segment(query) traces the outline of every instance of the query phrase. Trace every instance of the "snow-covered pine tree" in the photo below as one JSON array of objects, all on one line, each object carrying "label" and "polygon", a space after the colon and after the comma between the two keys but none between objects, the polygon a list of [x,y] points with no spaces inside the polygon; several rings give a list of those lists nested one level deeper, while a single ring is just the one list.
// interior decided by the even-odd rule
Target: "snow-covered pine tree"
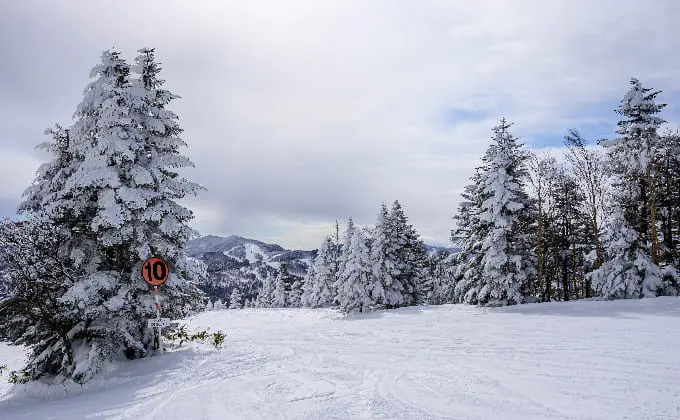
[{"label": "snow-covered pine tree", "polygon": [[610,259],[592,273],[595,288],[599,290],[602,296],[609,299],[653,296],[662,291],[662,275],[659,265],[660,261],[656,211],[656,171],[654,160],[659,150],[660,140],[657,129],[665,121],[657,115],[665,105],[656,103],[656,97],[660,92],[642,86],[638,79],[632,78],[630,82],[632,86],[624,96],[617,111],[624,119],[618,122],[620,138],[606,143],[614,179],[613,186],[613,204],[615,208],[606,224],[608,230],[605,234],[605,250]]},{"label": "snow-covered pine tree", "polygon": [[659,205],[660,233],[661,242],[660,246],[661,264],[663,268],[666,280],[664,294],[674,296],[680,295],[680,200],[676,199],[680,196],[680,131],[664,133],[660,142],[660,151],[657,161],[657,183],[659,187],[656,201]]},{"label": "snow-covered pine tree", "polygon": [[240,292],[238,288],[234,288],[230,296],[229,305],[229,309],[241,309],[243,308],[242,297]]},{"label": "snow-covered pine tree", "polygon": [[335,246],[332,239],[327,236],[319,249],[311,267],[308,272],[304,286],[304,294],[303,292],[305,306],[314,308],[331,306],[333,298],[332,293],[333,286],[336,277],[335,272]]},{"label": "snow-covered pine tree", "polygon": [[481,246],[481,286],[477,297],[479,303],[493,306],[523,303],[527,286],[535,274],[535,265],[531,250],[532,246],[529,228],[532,220],[532,203],[525,191],[525,183],[528,176],[526,165],[528,155],[522,150],[522,146],[508,130],[512,125],[503,118],[498,126],[494,127],[493,141],[484,158],[487,170],[481,173],[478,186],[482,196],[487,197],[481,204],[478,220],[488,224],[488,233],[483,239]]},{"label": "snow-covered pine tree", "polygon": [[286,289],[286,284],[288,280],[288,273],[286,268],[284,264],[281,264],[278,270],[274,283],[274,287],[272,295],[272,306],[278,308],[284,308],[288,306],[288,293]]},{"label": "snow-covered pine tree", "polygon": [[307,308],[314,307],[314,302],[313,293],[317,283],[314,260],[313,259],[308,268],[304,278],[304,284],[303,284],[300,302],[301,302],[301,306]]},{"label": "snow-covered pine tree", "polygon": [[342,278],[341,273],[344,273],[347,260],[349,256],[348,250],[350,242],[355,230],[357,229],[353,221],[352,217],[349,217],[343,240],[342,247],[338,262],[338,269],[335,273],[335,277],[332,284],[332,306],[336,306],[339,305],[339,297],[342,286]]},{"label": "snow-covered pine tree", "polygon": [[486,170],[485,166],[477,168],[475,174],[471,179],[473,183],[465,187],[462,194],[463,200],[459,205],[458,210],[454,218],[458,225],[451,231],[451,243],[460,247],[461,251],[455,257],[456,267],[453,274],[455,285],[452,298],[453,302],[460,303],[477,304],[479,292],[481,288],[481,260],[483,256],[481,252],[483,241],[489,230],[488,223],[480,220],[479,216],[482,202],[485,198],[480,190],[479,185],[482,173]]},{"label": "snow-covered pine tree", "polygon": [[208,299],[205,305],[204,311],[210,311],[214,309],[214,305],[212,301],[209,299]]},{"label": "snow-covered pine tree", "polygon": [[223,299],[218,299],[218,300],[214,302],[213,307],[214,310],[220,310],[225,309],[225,305],[222,300]]},{"label": "snow-covered pine tree", "polygon": [[[72,364],[62,364],[57,372],[81,382],[92,378],[100,369],[105,360],[124,354],[128,359],[146,356],[154,344],[152,331],[147,328],[146,318],[154,315],[153,294],[141,278],[141,266],[145,258],[151,255],[163,258],[170,266],[170,276],[162,287],[161,300],[163,315],[172,318],[180,318],[201,307],[201,292],[189,281],[196,278],[195,266],[183,253],[184,244],[194,232],[186,224],[193,218],[192,213],[174,201],[197,191],[199,186],[179,177],[172,169],[190,165],[188,160],[179,154],[178,147],[185,144],[176,137],[181,131],[176,122],[177,117],[164,108],[174,96],[158,88],[161,82],[148,72],[141,75],[147,79],[143,87],[134,88],[130,80],[130,68],[117,52],[104,51],[101,62],[90,74],[96,79],[89,84],[75,114],[76,121],[68,131],[68,145],[60,153],[68,157],[69,167],[60,172],[57,187],[44,190],[47,194],[28,191],[22,209],[48,219],[71,236],[68,244],[69,266],[80,275],[61,299],[71,306],[66,316],[79,321],[69,334],[75,358]],[[30,361],[28,366],[40,376],[44,372],[39,365],[57,363],[51,359],[59,354],[46,352],[39,360]]]},{"label": "snow-covered pine tree", "polygon": [[429,290],[424,303],[431,305],[439,305],[451,302],[454,290],[454,285],[452,276],[451,255],[448,251],[441,251],[433,252],[428,258],[427,264],[428,272],[427,276],[429,279],[430,285]]},{"label": "snow-covered pine tree", "polygon": [[397,266],[398,262],[397,247],[393,241],[389,219],[389,213],[386,204],[382,203],[374,229],[369,261],[372,273],[372,283],[369,289],[370,296],[373,302],[376,307],[389,307],[397,301],[394,296],[395,282],[395,277],[399,274]]},{"label": "snow-covered pine tree", "polygon": [[293,276],[288,295],[288,307],[298,308],[302,306],[302,296],[304,284],[304,279],[297,276]]},{"label": "snow-covered pine tree", "polygon": [[262,279],[262,287],[257,296],[256,307],[263,308],[269,308],[273,307],[273,302],[274,284],[275,278],[269,270],[265,270],[264,275]]},{"label": "snow-covered pine tree", "polygon": [[600,268],[590,273],[591,279],[598,295],[607,299],[625,299],[655,296],[662,274],[660,267],[650,263],[649,255],[643,253],[643,251],[633,246],[638,238],[638,233],[627,224],[622,208],[614,207],[611,215],[605,220],[604,229],[602,237],[608,257]]},{"label": "snow-covered pine tree", "polygon": [[[73,162],[73,155],[71,151],[69,130],[57,125],[52,129],[48,129],[44,132],[52,137],[52,141],[41,143],[35,148],[47,151],[53,158],[39,167],[36,178],[30,186],[24,191],[23,196],[24,201],[19,204],[18,213],[28,213],[32,214],[45,213],[47,205],[51,203],[63,189],[66,178],[70,176],[75,169]],[[55,209],[50,206],[52,210],[52,216],[56,215]],[[59,209],[64,212],[69,209]]]},{"label": "snow-covered pine tree", "polygon": [[397,244],[397,268],[399,272],[395,278],[401,285],[401,298],[396,297],[399,291],[395,290],[395,300],[387,303],[393,307],[415,305],[423,302],[429,292],[429,286],[426,282],[426,255],[424,244],[415,230],[408,220],[399,201],[395,201],[388,218],[388,224],[391,228],[393,243]]},{"label": "snow-covered pine tree", "polygon": [[366,243],[367,241],[361,229],[354,229],[350,231],[350,236],[345,243],[345,248],[343,260],[343,270],[339,275],[339,294],[338,298],[341,311],[345,313],[362,312],[367,312],[373,306],[368,292],[368,288],[371,284],[371,268],[369,263],[370,253]]}]

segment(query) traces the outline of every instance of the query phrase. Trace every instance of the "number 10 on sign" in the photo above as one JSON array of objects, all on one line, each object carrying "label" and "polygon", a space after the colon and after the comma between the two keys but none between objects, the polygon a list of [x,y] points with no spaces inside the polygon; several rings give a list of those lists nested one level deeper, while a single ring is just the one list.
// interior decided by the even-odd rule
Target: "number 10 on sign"
[{"label": "number 10 on sign", "polygon": [[163,351],[161,331],[161,327],[166,323],[162,322],[160,316],[160,308],[158,292],[158,286],[162,285],[167,279],[169,272],[167,264],[161,258],[150,258],[142,265],[142,276],[146,282],[154,287],[154,296],[156,311],[156,319],[148,324],[151,326],[155,326],[157,330],[160,354],[162,355]]}]

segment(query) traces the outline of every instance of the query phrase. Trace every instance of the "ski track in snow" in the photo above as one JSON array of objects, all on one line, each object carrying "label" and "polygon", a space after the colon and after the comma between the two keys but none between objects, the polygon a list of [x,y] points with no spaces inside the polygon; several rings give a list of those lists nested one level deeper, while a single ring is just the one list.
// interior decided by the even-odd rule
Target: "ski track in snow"
[{"label": "ski track in snow", "polygon": [[[125,363],[105,377],[67,395],[54,388],[49,399],[44,392],[12,390],[0,384],[0,419],[363,419],[593,419],[667,420],[680,419],[680,333],[680,297],[633,301],[556,303],[494,309],[476,308],[462,305],[413,308],[344,317],[331,310],[283,309],[256,309],[211,311],[190,319],[192,327],[226,331],[225,349],[218,351],[187,350],[168,353],[163,357]],[[0,358],[18,367],[17,349],[0,345]]]}]

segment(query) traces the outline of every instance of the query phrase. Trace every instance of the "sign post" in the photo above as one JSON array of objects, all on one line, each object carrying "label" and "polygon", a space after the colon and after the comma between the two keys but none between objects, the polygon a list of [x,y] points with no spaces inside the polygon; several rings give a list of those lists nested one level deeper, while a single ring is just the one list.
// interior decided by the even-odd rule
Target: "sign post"
[{"label": "sign post", "polygon": [[162,285],[167,279],[169,272],[167,264],[162,259],[153,257],[146,260],[142,267],[142,276],[146,282],[154,287],[154,298],[156,310],[156,315],[155,319],[149,319],[149,328],[156,328],[158,337],[158,344],[161,357],[163,353],[163,345],[162,341],[161,328],[169,326],[170,322],[169,319],[160,317],[161,313],[159,299],[159,293],[158,286]]}]

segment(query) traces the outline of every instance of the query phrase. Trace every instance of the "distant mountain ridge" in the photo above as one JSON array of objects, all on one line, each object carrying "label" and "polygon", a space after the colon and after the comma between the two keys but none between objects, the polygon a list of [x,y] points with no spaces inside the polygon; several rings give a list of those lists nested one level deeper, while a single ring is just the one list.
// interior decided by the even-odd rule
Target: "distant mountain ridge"
[{"label": "distant mountain ridge", "polygon": [[226,237],[208,235],[188,241],[185,250],[187,254],[202,261],[207,264],[208,279],[198,285],[214,302],[219,299],[226,302],[234,288],[238,288],[245,299],[255,299],[262,284],[262,280],[267,276],[275,276],[282,263],[285,265],[289,274],[294,277],[304,277],[316,256],[316,251],[294,250],[287,250],[277,244],[271,244],[256,240],[233,235]]}]

